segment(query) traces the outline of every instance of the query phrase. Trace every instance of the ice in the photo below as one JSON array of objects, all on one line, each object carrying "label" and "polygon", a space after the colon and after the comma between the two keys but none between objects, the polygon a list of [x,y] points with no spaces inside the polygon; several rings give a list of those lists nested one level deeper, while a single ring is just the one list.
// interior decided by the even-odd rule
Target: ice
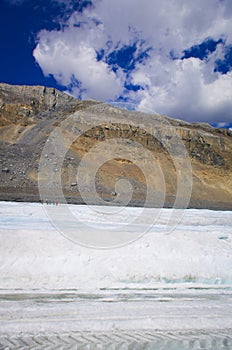
[{"label": "ice", "polygon": [[[76,230],[83,229],[83,234],[92,229],[97,236],[111,231],[123,235],[135,233],[136,240],[132,243],[116,248],[103,249],[86,247],[66,238],[64,233],[58,232],[48,213],[56,208],[36,203],[20,203],[0,202],[0,348],[36,348],[68,348],[114,349],[119,348],[132,349],[231,349],[232,342],[232,212],[188,209],[183,211],[169,209],[113,208],[78,206],[68,206],[76,222]],[[60,205],[57,218],[65,228],[67,207]],[[154,223],[143,233],[152,213],[156,216]],[[174,218],[175,225],[170,225],[170,218]]]},{"label": "ice", "polygon": [[[0,226],[0,237],[1,289],[72,289],[85,290],[98,288],[144,288],[162,286],[168,284],[183,285],[198,285],[205,284],[213,286],[227,285],[232,287],[232,212],[189,209],[185,211],[180,223],[168,234],[165,229],[172,209],[164,209],[160,210],[154,225],[150,227],[148,232],[134,242],[119,248],[109,249],[94,249],[75,244],[55,229],[42,205],[35,203],[20,203],[0,202],[1,221]],[[146,215],[150,216],[150,208],[145,209],[142,222],[130,224],[128,230],[127,218],[135,216],[140,212],[141,208],[125,208],[114,215],[107,216],[101,213],[102,208],[96,208],[96,217],[87,206],[76,206],[72,205],[71,209],[79,220],[86,223],[85,229],[87,233],[90,224],[94,228],[96,235],[100,235],[103,229],[107,231],[119,225],[121,234],[128,233],[129,229],[134,232],[142,232],[146,221]]]}]

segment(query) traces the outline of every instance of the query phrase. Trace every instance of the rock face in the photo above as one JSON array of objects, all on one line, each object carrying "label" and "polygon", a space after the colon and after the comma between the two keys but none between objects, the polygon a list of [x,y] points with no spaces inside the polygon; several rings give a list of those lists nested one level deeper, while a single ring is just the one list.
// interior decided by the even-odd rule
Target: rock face
[{"label": "rock face", "polygon": [[[1,138],[0,149],[1,154],[0,171],[1,177],[0,200],[40,200],[38,185],[38,172],[40,176],[40,186],[47,182],[47,191],[55,194],[58,200],[62,200],[55,189],[59,181],[65,200],[74,203],[98,203],[101,198],[109,203],[121,204],[159,206],[164,199],[164,205],[180,207],[188,202],[188,207],[222,209],[232,209],[232,133],[224,129],[216,129],[207,124],[188,123],[155,114],[146,114],[124,110],[94,101],[80,101],[54,89],[42,87],[16,86],[0,83],[0,134]],[[176,201],[176,197],[186,197],[185,201]],[[149,201],[145,202],[148,194]],[[155,196],[150,195],[153,190]]]}]

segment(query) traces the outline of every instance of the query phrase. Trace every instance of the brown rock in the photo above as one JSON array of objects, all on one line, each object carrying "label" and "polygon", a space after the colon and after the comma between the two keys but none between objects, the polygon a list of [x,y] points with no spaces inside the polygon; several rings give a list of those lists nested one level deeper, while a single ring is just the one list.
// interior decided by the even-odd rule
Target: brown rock
[{"label": "brown rock", "polygon": [[[89,174],[97,168],[95,181],[98,195],[110,203],[114,199],[118,204],[122,203],[129,190],[128,180],[133,188],[132,199],[129,205],[144,205],[148,183],[152,184],[157,196],[157,202],[146,203],[153,206],[160,203],[158,199],[162,197],[162,187],[165,182],[165,206],[173,206],[178,188],[177,178],[178,172],[182,171],[181,175],[184,179],[184,168],[178,167],[184,158],[189,159],[192,171],[192,178],[186,173],[186,188],[194,181],[189,206],[193,207],[223,209],[232,209],[232,134],[229,130],[221,129],[216,129],[205,123],[189,123],[156,114],[147,114],[122,110],[94,101],[80,101],[52,88],[47,88],[39,86],[13,86],[6,84],[0,84],[0,130],[1,174],[0,199],[39,200],[38,183],[38,174],[41,154],[45,145],[53,144],[51,134],[54,129],[62,131],[65,136],[81,135],[68,146],[64,155],[61,168],[58,167],[60,161],[59,146],[65,146],[66,139],[61,136],[58,141],[56,150],[49,146],[43,157],[47,167],[53,169],[55,176],[61,176],[62,187],[67,200],[74,203],[79,203],[83,202],[78,191],[79,180],[85,183],[88,195],[92,203],[96,203],[96,195],[91,191]],[[91,170],[76,182],[76,178],[80,160],[91,151],[96,149],[91,161],[85,160],[87,169]],[[116,154],[112,156],[110,143],[112,140],[118,143],[122,142],[121,148],[126,150],[126,156]],[[142,167],[151,167],[151,171],[145,177]],[[103,155],[107,159],[98,167],[98,158]],[[7,176],[10,164],[14,179],[12,187],[12,177]],[[75,119],[67,120],[73,113],[77,113]],[[101,144],[105,145],[101,151],[96,150]],[[46,180],[51,181],[51,191],[53,185],[51,177]],[[120,190],[117,189],[116,183],[120,184]],[[97,122],[95,128],[90,126]]]}]

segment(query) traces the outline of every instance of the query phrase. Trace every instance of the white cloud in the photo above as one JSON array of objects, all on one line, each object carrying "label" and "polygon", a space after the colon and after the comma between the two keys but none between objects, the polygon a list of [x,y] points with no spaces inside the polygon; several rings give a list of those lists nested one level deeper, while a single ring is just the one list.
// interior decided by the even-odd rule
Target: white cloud
[{"label": "white cloud", "polygon": [[[183,60],[178,60],[167,62],[150,62],[149,69],[145,66],[140,66],[133,75],[134,79],[134,83],[143,85],[145,83],[146,88],[138,93],[140,100],[139,109],[142,110],[150,109],[166,115],[173,116],[183,119],[198,121],[212,121],[217,122],[221,120],[226,121],[231,121],[232,117],[232,99],[231,95],[232,87],[232,72],[222,75],[218,73],[208,73],[207,63],[196,58],[191,58]],[[214,79],[209,79],[208,75],[214,75]]]},{"label": "white cloud", "polygon": [[[52,74],[59,83],[68,87],[71,93],[87,98],[92,98],[102,100],[113,100],[122,95],[132,98],[141,108],[149,108],[157,112],[189,120],[216,121],[231,121],[232,100],[231,96],[232,86],[232,76],[230,72],[224,75],[214,71],[215,61],[223,56],[223,44],[217,46],[217,50],[209,56],[207,60],[201,61],[196,58],[181,60],[182,52],[194,45],[199,44],[210,37],[216,40],[223,37],[227,45],[232,44],[231,20],[232,14],[231,0],[197,0],[189,2],[185,0],[144,0],[141,4],[141,0],[95,0],[93,8],[88,7],[82,14],[74,12],[61,31],[41,31],[38,36],[38,44],[34,51],[34,56],[45,74]],[[109,53],[126,45],[131,45],[138,42],[145,49],[150,47],[150,57],[143,62],[137,62],[133,70],[128,74],[119,67],[117,71],[113,70],[106,58]],[[144,91],[126,91],[124,85],[125,81],[144,86]],[[102,58],[98,59],[96,51],[105,50]],[[170,52],[174,53],[177,59],[171,59]],[[81,84],[72,83],[76,80]]]},{"label": "white cloud", "polygon": [[[97,61],[95,49],[84,38],[83,33],[79,34],[77,28],[71,28],[64,32],[56,31],[49,32],[45,31],[40,32],[39,37],[39,43],[34,52],[34,56],[39,63],[45,75],[52,74],[59,83],[65,86],[67,86],[72,83],[74,77],[80,81],[83,89],[83,97],[99,99],[105,100],[117,97],[122,88],[120,79],[110,69],[104,61]],[[78,36],[78,42],[76,43],[75,37]]]}]

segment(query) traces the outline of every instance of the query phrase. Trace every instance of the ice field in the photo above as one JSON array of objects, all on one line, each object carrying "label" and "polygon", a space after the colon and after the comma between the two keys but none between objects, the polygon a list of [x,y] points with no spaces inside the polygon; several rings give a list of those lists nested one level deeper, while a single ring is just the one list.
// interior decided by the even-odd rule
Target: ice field
[{"label": "ice field", "polygon": [[[177,210],[165,209],[153,211],[148,207],[140,216],[140,208],[124,208],[115,212],[115,208],[89,208],[85,206],[68,206],[74,218],[75,230],[72,223],[65,226],[67,206],[48,206],[35,203],[20,203],[0,202],[1,219],[0,226],[0,349],[22,348],[99,349],[232,349],[232,212],[188,209],[183,212]],[[107,241],[102,235],[113,231],[111,238],[118,246],[105,248],[103,243]],[[155,212],[156,218],[153,223],[149,220]],[[83,232],[75,237],[75,232]]]}]

